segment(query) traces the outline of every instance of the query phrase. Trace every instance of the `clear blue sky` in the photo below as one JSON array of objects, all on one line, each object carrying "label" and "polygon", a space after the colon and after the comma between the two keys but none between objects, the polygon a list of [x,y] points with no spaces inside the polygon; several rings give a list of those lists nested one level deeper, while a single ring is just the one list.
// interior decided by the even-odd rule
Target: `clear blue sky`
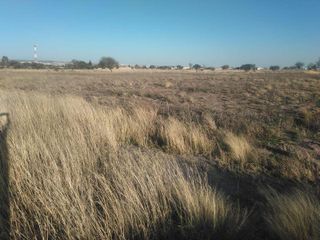
[{"label": "clear blue sky", "polygon": [[102,1],[92,0],[0,0],[0,55],[6,55],[12,59],[32,59],[33,43],[38,45],[39,59],[46,60],[66,60],[77,59],[97,61],[102,56],[112,56],[122,63],[133,64],[180,64],[197,63],[209,66],[218,66],[225,64],[236,66],[245,63],[254,63],[261,66],[267,66],[271,64],[292,65],[297,61],[308,63],[320,57],[320,0],[227,0],[223,1],[207,0],[106,0]]}]

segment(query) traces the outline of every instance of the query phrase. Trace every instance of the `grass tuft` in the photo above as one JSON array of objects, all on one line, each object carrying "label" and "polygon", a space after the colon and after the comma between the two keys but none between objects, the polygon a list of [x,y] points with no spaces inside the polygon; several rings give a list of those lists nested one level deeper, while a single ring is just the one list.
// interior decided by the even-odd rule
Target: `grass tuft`
[{"label": "grass tuft", "polygon": [[316,239],[320,239],[320,201],[315,196],[303,192],[299,190],[295,190],[294,192],[287,194],[279,194],[273,190],[265,192],[265,195],[267,199],[267,212],[265,216],[265,220],[271,232],[281,239],[303,240]]},{"label": "grass tuft", "polygon": [[169,117],[167,120],[163,121],[161,127],[159,136],[164,144],[167,150],[175,152],[179,154],[201,154],[208,155],[212,152],[214,144],[212,140],[209,139],[205,131],[201,127],[191,123],[187,124],[183,123],[172,117]]},{"label": "grass tuft", "polygon": [[232,157],[237,161],[239,162],[242,167],[244,166],[247,160],[247,159],[252,152],[252,147],[244,136],[238,136],[234,134],[231,132],[227,132],[224,137],[224,141],[228,148],[231,153]]}]

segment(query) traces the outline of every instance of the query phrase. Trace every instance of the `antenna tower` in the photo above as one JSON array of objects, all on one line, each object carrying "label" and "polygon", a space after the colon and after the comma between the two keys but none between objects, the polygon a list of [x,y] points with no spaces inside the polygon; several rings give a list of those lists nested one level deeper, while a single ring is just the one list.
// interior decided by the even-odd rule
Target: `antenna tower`
[{"label": "antenna tower", "polygon": [[33,50],[34,50],[33,54],[34,52],[33,57],[34,61],[36,62],[38,58],[37,51],[37,45],[33,45]]}]

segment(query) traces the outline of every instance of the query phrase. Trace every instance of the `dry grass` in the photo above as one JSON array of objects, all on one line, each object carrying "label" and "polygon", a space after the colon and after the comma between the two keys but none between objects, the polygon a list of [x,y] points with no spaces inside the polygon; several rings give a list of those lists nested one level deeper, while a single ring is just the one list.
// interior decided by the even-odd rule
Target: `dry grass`
[{"label": "dry grass", "polygon": [[173,86],[173,85],[170,81],[166,81],[164,85],[166,87],[164,88],[169,88]]},{"label": "dry grass", "polygon": [[131,143],[140,146],[148,146],[152,143],[150,138],[154,135],[156,118],[157,116],[157,110],[149,108],[143,108],[139,107],[135,108],[130,111],[125,110],[119,107],[117,108],[108,110],[106,114],[108,115],[111,120],[112,126],[118,143]]},{"label": "dry grass", "polygon": [[[52,238],[87,239],[91,238],[110,239],[166,239],[170,238],[199,239],[215,238],[226,239],[241,238],[237,231],[244,225],[245,215],[220,193],[208,185],[206,177],[212,186],[217,186],[231,198],[245,208],[264,204],[257,194],[260,184],[273,186],[278,189],[288,185],[298,186],[302,183],[319,192],[320,170],[319,166],[320,148],[319,136],[320,75],[300,72],[257,72],[253,73],[231,72],[147,71],[122,72],[92,71],[48,71],[0,70],[0,113],[9,111],[12,122],[8,133],[2,129],[0,133],[1,166],[0,212],[0,240],[5,235],[3,224],[8,217],[6,210],[9,203],[12,239],[18,239],[38,236],[45,239]],[[263,210],[255,208],[245,229],[257,234],[257,239],[265,234],[270,238],[277,232],[271,227],[264,232],[260,227],[262,212],[268,212],[269,219],[277,217],[273,210],[274,205]],[[291,210],[279,204],[284,212],[296,211],[301,205],[294,194],[278,196],[292,201]],[[283,221],[290,231],[294,237],[293,223]],[[6,192],[8,168],[10,172],[9,184],[10,194]],[[0,117],[2,127],[7,125],[4,117]],[[310,199],[301,193],[301,199]],[[78,97],[63,96],[69,94]]]},{"label": "dry grass", "polygon": [[169,116],[169,120],[163,121],[160,131],[160,137],[167,149],[176,152],[180,154],[203,154],[208,155],[212,152],[214,144],[212,140],[209,139],[205,131],[201,127],[191,123],[187,124],[181,122],[174,118],[170,117]]},{"label": "dry grass", "polygon": [[[149,133],[153,132],[153,123],[156,112],[149,110],[136,109],[132,114],[122,109],[107,109],[95,107],[78,98],[70,97],[54,97],[30,94],[1,92],[0,101],[0,110],[10,113],[11,124],[5,144],[8,150],[8,157],[1,160],[10,162],[9,180],[11,239],[130,239],[137,238],[141,239],[174,238],[185,238],[192,235],[196,238],[198,231],[202,231],[204,239],[215,236],[233,238],[241,228],[246,218],[237,207],[232,206],[222,195],[209,187],[205,180],[194,170],[179,165],[174,158],[156,151],[142,151],[132,147],[125,147],[126,143],[132,142],[141,145],[147,144]],[[200,145],[206,142],[199,129],[191,133],[183,132],[183,148],[179,150],[190,152],[189,146],[197,153],[204,150]],[[168,124],[174,123],[185,131],[186,127],[171,119]],[[174,135],[169,138],[179,142],[180,135]]]},{"label": "dry grass", "polygon": [[319,71],[311,70],[309,70],[304,72],[307,74],[316,75],[319,75],[320,74]]},{"label": "dry grass", "polygon": [[299,113],[298,111],[298,116],[296,120],[302,125],[306,127],[308,129],[312,131],[316,132],[320,130],[320,111],[319,106],[309,106],[309,110],[308,108],[300,109]]},{"label": "dry grass", "polygon": [[224,141],[232,155],[232,156],[235,160],[239,162],[241,167],[244,167],[249,156],[252,152],[252,147],[244,136],[238,136],[234,134],[231,132],[227,132],[224,137]]},{"label": "dry grass", "polygon": [[292,194],[279,194],[272,190],[266,193],[267,203],[267,210],[268,212],[265,217],[268,226],[272,233],[281,239],[303,240],[316,239],[320,239],[320,201],[315,196],[303,192],[299,190],[295,190]]}]

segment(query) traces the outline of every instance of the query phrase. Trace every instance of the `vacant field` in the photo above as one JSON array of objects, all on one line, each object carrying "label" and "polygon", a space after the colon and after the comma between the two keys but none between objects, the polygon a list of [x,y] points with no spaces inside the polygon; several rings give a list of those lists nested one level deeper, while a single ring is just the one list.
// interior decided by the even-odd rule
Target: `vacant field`
[{"label": "vacant field", "polygon": [[109,72],[99,71],[50,71],[0,70],[0,170],[2,174],[0,180],[0,238],[25,239],[262,239],[320,239],[320,74],[315,72],[210,72],[164,71]]}]

